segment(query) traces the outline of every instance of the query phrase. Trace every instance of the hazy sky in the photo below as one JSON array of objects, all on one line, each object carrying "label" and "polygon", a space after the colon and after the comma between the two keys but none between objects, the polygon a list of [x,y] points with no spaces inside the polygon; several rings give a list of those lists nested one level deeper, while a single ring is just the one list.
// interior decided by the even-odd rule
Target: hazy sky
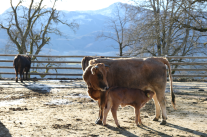
[{"label": "hazy sky", "polygon": [[[66,10],[70,11],[83,10],[95,10],[105,8],[112,4],[116,2],[121,2],[125,3],[129,0],[58,0],[58,2],[56,4],[56,9],[59,10]],[[3,0],[5,1],[0,4],[0,14],[1,14],[10,7],[10,0]],[[44,0],[44,5],[45,5],[49,7],[52,5],[50,1],[52,0]],[[23,0],[28,2],[24,2],[23,5],[28,7],[29,3],[30,5],[30,0]],[[13,2],[13,6],[15,6],[19,0],[12,0]],[[35,0],[38,1],[40,0]]]}]

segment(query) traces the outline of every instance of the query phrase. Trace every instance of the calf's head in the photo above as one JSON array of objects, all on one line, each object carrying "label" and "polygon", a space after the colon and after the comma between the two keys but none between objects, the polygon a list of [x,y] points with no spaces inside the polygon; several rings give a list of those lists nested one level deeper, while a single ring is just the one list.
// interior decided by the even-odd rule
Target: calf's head
[{"label": "calf's head", "polygon": [[107,73],[109,69],[104,63],[98,63],[91,66],[88,66],[84,72],[83,77],[84,81],[87,83],[88,87],[89,88],[93,88],[94,90],[98,90],[105,91],[109,88],[108,85],[107,78],[106,80],[107,74]]},{"label": "calf's head", "polygon": [[150,99],[153,97],[154,93],[153,91],[147,90],[146,89],[145,94],[149,100]]}]

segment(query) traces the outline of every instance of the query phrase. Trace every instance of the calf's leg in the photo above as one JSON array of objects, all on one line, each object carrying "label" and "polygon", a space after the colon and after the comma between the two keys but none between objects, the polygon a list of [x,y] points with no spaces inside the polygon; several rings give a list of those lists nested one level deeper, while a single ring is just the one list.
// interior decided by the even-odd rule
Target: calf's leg
[{"label": "calf's leg", "polygon": [[137,126],[142,125],[143,125],[141,121],[140,114],[140,109],[141,107],[136,106],[135,109],[135,122]]},{"label": "calf's leg", "polygon": [[106,125],[106,120],[108,113],[112,106],[111,100],[110,102],[109,100],[106,104],[106,108],[104,110],[103,121],[103,125]]},{"label": "calf's leg", "polygon": [[119,105],[113,102],[113,105],[111,109],[112,114],[115,121],[115,124],[118,126],[116,127],[120,127],[119,122],[118,124],[117,114],[117,110]]}]

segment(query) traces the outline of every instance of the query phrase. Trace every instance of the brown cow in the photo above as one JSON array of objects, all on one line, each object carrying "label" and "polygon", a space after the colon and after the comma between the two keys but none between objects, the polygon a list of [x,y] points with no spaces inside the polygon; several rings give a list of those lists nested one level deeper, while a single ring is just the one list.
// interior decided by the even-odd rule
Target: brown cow
[{"label": "brown cow", "polygon": [[[111,87],[115,86],[119,87],[123,87],[140,89],[144,91],[146,90],[150,90],[155,92],[155,94],[153,98],[155,105],[156,111],[156,115],[154,119],[152,120],[157,121],[160,117],[160,110],[162,110],[162,122],[159,124],[163,125],[166,124],[167,115],[166,112],[166,108],[165,91],[167,79],[166,64],[168,67],[169,73],[170,87],[172,102],[174,109],[175,107],[175,97],[172,88],[172,81],[171,70],[169,62],[164,58],[158,58],[153,57],[149,58],[145,58],[141,59],[135,58],[125,58],[113,59],[101,59],[103,58],[90,60],[89,65],[92,65],[98,63],[104,63],[104,64],[109,66],[109,69],[107,74],[107,78],[108,86]],[[91,75],[91,73],[90,69],[86,68],[83,75],[83,78],[89,87],[97,87],[100,85],[95,85],[99,82],[91,81],[87,78]],[[105,94],[104,96],[102,91],[100,95],[100,90],[97,88],[88,88],[88,93],[92,93],[98,95],[98,94],[101,96],[96,98],[99,99],[100,105],[98,105],[103,107]],[[102,122],[103,114],[98,113],[100,114],[96,122],[97,124],[101,124]],[[102,112],[104,111],[100,111],[98,112]]]},{"label": "brown cow", "polygon": [[117,126],[120,127],[120,126],[117,119],[117,110],[120,104],[123,107],[127,106],[125,105],[130,105],[134,107],[136,116],[135,117],[135,122],[137,126],[142,124],[140,117],[140,109],[153,97],[154,93],[153,91],[148,91],[150,90],[143,91],[139,89],[135,89],[118,87],[113,87],[106,91],[107,92],[106,103],[106,107],[104,111],[103,121],[103,125],[106,125],[106,121],[107,115],[110,109],[111,109],[112,114],[114,119]]},{"label": "brown cow", "polygon": [[105,58],[102,56],[93,57],[91,56],[85,56],[82,60],[81,64],[82,62],[82,70],[84,71],[89,65],[89,61],[93,59],[100,58]]},{"label": "brown cow", "polygon": [[[15,56],[13,63],[13,67],[15,68],[16,78],[16,82],[18,82],[18,73],[20,74],[20,78],[21,82],[23,82],[24,76],[24,72],[26,72],[26,79],[27,81],[27,76],[31,66],[31,58],[28,56],[20,55],[16,55],[18,56]],[[23,79],[22,77],[23,74]]]}]

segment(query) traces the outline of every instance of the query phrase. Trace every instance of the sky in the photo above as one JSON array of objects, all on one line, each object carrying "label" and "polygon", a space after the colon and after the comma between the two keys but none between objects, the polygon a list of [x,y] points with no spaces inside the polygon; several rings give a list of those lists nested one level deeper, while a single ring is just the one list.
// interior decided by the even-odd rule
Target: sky
[{"label": "sky", "polygon": [[[105,8],[116,2],[119,2],[126,3],[130,0],[58,0],[56,4],[56,9],[59,10],[76,11],[76,10],[80,11],[87,10],[96,10],[100,9]],[[10,4],[10,0],[4,0],[4,2],[0,4],[0,14],[1,14],[6,10],[11,7]],[[53,0],[44,0],[44,3],[42,3],[48,7],[51,7],[52,5],[50,1],[55,1]],[[24,1],[23,5],[28,7],[30,3],[30,0],[24,0],[25,2]],[[18,0],[12,0],[14,6],[20,1]],[[35,1],[39,1],[41,0],[37,0]]]}]

